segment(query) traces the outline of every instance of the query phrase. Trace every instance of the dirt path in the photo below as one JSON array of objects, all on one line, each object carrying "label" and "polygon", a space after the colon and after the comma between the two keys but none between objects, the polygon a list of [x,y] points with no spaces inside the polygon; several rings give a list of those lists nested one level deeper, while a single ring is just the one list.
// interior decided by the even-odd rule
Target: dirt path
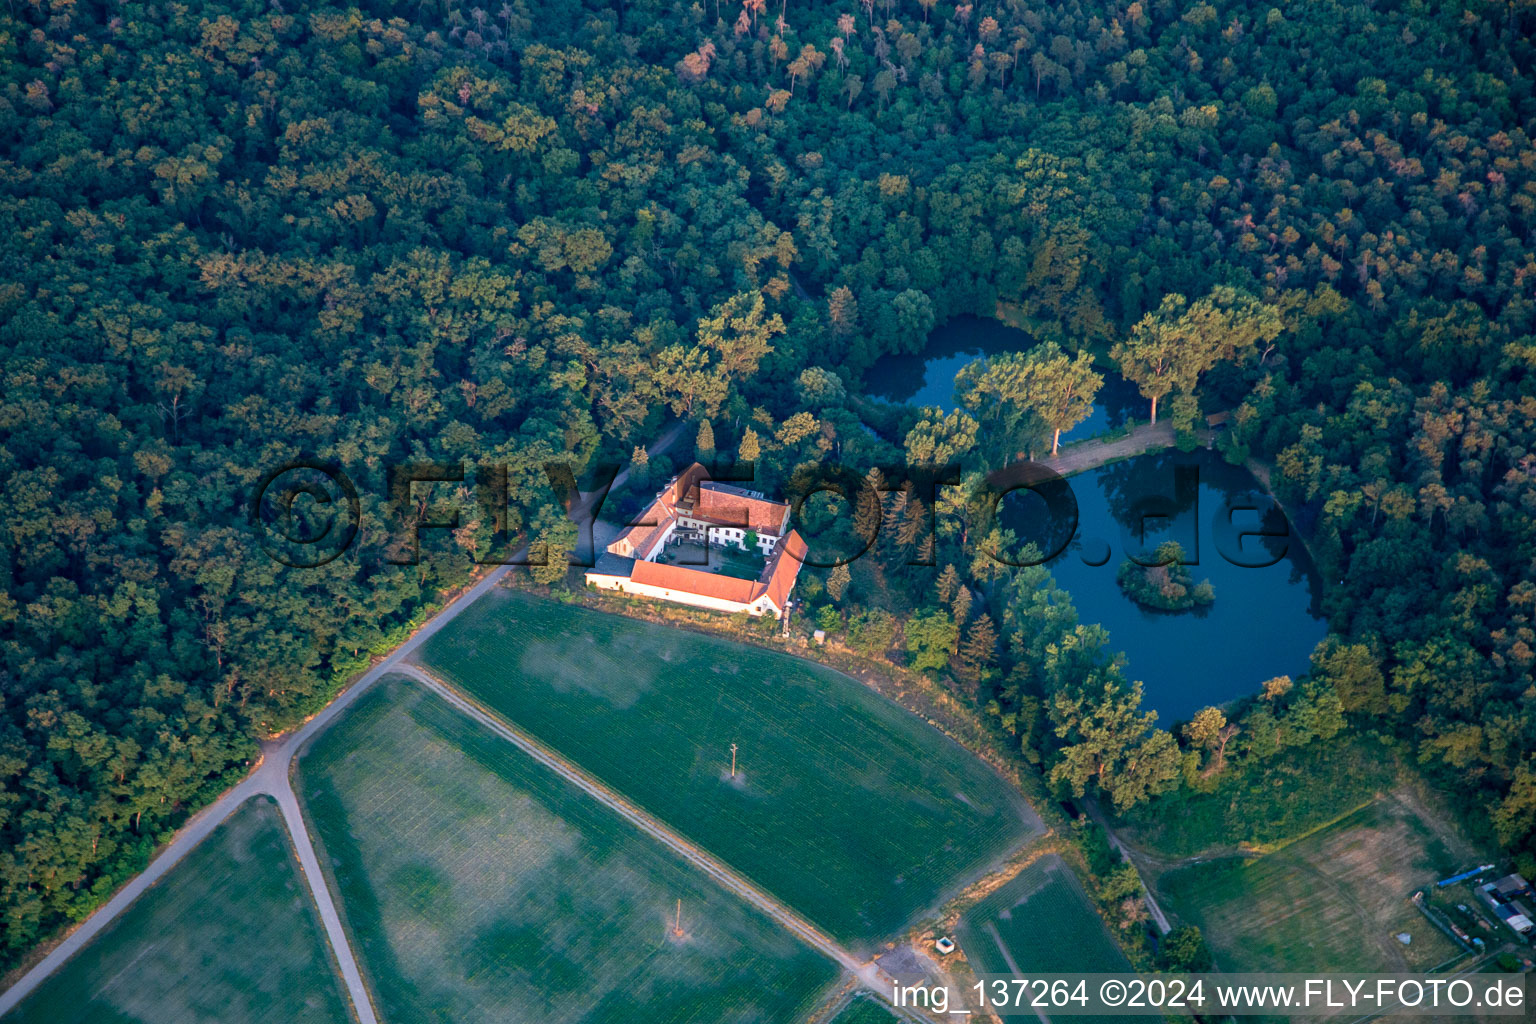
[{"label": "dirt path", "polygon": [[692,864],[726,889],[758,909],[811,947],[835,961],[884,1002],[888,1000],[893,980],[873,962],[860,959],[810,922],[722,862],[539,741],[483,709],[460,692],[416,664],[400,664],[394,670],[417,680],[460,712],[501,737],[635,826]]},{"label": "dirt path", "polygon": [[[741,875],[534,740],[479,709],[454,690],[404,659],[502,580],[511,566],[496,566],[457,597],[311,719],[292,732],[263,744],[262,757],[251,774],[190,818],[143,872],[133,878],[0,996],[0,1017],[12,1010],[44,980],[106,928],[253,795],[268,795],[278,803],[306,884],[359,1024],[380,1024],[308,831],[290,777],[293,761],[313,739],[384,676],[397,671],[418,679],[462,712],[515,745],[628,820],[839,965],[887,1006],[894,980],[874,962],[862,960]],[[665,430],[651,450],[659,453],[674,444],[684,431],[680,422]],[[596,495],[585,493],[571,514],[579,523]],[[920,1021],[929,1019],[909,1007],[896,1011],[903,1020]],[[628,477],[627,468],[616,477],[613,486],[620,486]]]},{"label": "dirt path", "polygon": [[248,777],[222,798],[189,818],[175,838],[144,870],[69,934],[40,961],[0,996],[0,1018],[9,1012],[45,978],[93,938],[128,907],[137,897],[160,879],[194,847],[211,833],[243,802],[260,791]]},{"label": "dirt path", "polygon": [[[35,990],[40,983],[101,932],[210,834],[251,796],[266,794],[279,804],[299,863],[360,1024],[377,1024],[377,1018],[339,916],[326,884],[288,778],[293,760],[304,744],[328,725],[382,677],[398,669],[406,657],[502,580],[511,566],[497,566],[453,600],[317,714],[295,730],[263,745],[262,757],[250,775],[191,817],[160,851],[146,869],[127,883],[0,995],[1,1018]],[[661,435],[652,451],[665,451],[682,433],[683,423],[676,423]],[[586,494],[572,513],[579,523],[590,507],[594,495]],[[616,478],[613,486],[620,486],[628,477],[627,467]]]},{"label": "dirt path", "polygon": [[1143,424],[1135,427],[1128,435],[1110,440],[1094,438],[1075,443],[1060,450],[1058,456],[1042,456],[1036,461],[1065,477],[1096,468],[1109,462],[1142,454],[1152,449],[1173,446],[1174,434],[1171,422],[1166,420],[1155,424]]},{"label": "dirt path", "polygon": [[485,575],[299,729],[263,745],[263,755],[252,774],[192,817],[142,873],[135,877],[0,996],[0,1017],[11,1010],[48,976],[112,922],[249,798],[259,794],[269,795],[279,804],[303,873],[360,1024],[378,1024],[354,956],[325,883],[288,779],[294,754],[384,676],[397,669],[402,660],[501,580],[510,567],[500,566]]},{"label": "dirt path", "polygon": [[1085,800],[1084,803],[1088,814],[1103,830],[1110,843],[1136,871],[1143,888],[1145,902],[1152,918],[1163,935],[1168,934],[1172,929],[1169,921],[1154,895],[1129,847],[1123,843],[1111,827],[1099,808],[1094,802]]},{"label": "dirt path", "polygon": [[360,1024],[377,1024],[377,1019],[360,969],[322,871],[286,769],[279,792],[272,794],[278,802],[310,895],[323,924],[330,947],[336,955],[337,966],[347,989]]},{"label": "dirt path", "polygon": [[[998,952],[1013,975],[1020,978],[1025,977],[1026,973],[1015,960],[998,930],[994,922],[988,921],[983,928],[993,942]],[[1051,1019],[1038,1007],[1033,1007],[1035,1015],[1042,1024],[1050,1024]]]}]

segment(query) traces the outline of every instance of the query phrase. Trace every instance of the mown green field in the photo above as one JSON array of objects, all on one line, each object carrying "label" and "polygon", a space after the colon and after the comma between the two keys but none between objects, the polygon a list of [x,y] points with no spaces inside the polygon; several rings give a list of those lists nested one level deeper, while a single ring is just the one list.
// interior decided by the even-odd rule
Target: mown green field
[{"label": "mown green field", "polygon": [[888,1009],[873,998],[866,996],[856,996],[834,1019],[832,1024],[895,1024],[899,1019]]},{"label": "mown green field", "polygon": [[[1155,883],[1170,912],[1201,927],[1221,969],[1239,971],[1322,971],[1401,972],[1427,970],[1457,953],[1456,947],[1407,901],[1415,890],[1477,862],[1475,852],[1439,832],[1410,807],[1388,796],[1309,837],[1257,859],[1229,858],[1175,869],[1162,874]],[[1407,947],[1393,937],[1404,931],[1412,937]]]},{"label": "mown green field", "polygon": [[[300,761],[299,788],[331,869],[353,940],[384,1021],[501,1024],[510,1021],[675,1024],[697,1021],[767,1023],[796,1020],[838,974],[837,967],[595,801],[410,681],[395,676],[367,695]],[[682,900],[683,938],[672,935],[676,901]]]},{"label": "mown green field", "polygon": [[[1063,973],[1094,973],[1130,971],[1130,964],[1110,934],[1069,866],[1056,855],[1047,855],[1024,870],[1019,876],[965,913],[955,935],[974,973],[1032,977]],[[1089,1021],[1101,1018],[1077,1016],[1063,1019]]]},{"label": "mown green field", "polygon": [[[941,898],[957,880],[982,868],[1022,841],[1039,823],[1022,798],[987,766],[922,722],[851,679],[800,659],[685,631],[497,590],[478,601],[423,647],[420,662],[709,850],[846,944],[868,948]],[[730,777],[731,744],[738,744],[738,775]]]},{"label": "mown green field", "polygon": [[1009,883],[970,910],[961,921],[958,940],[976,973],[1105,972],[1129,970],[1128,961],[1110,935],[1070,868],[1056,855],[1044,856]]},{"label": "mown green field", "polygon": [[339,1024],[351,1020],[342,988],[274,804],[262,796],[245,804],[6,1018],[5,1024]]}]

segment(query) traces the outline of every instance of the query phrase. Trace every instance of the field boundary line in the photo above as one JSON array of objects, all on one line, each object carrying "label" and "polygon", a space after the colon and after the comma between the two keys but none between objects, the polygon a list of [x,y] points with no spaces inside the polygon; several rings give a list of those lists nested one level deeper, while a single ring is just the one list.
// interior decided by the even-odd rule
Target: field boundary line
[{"label": "field boundary line", "polygon": [[1385,794],[1377,793],[1370,798],[1332,818],[1295,835],[1269,843],[1257,844],[1248,848],[1247,854],[1251,854],[1250,859],[1256,859],[1280,853],[1289,847],[1320,833],[1373,806],[1385,798]]},{"label": "field boundary line", "polygon": [[45,956],[0,995],[0,1018],[9,1013],[47,978],[113,922],[146,891],[154,885],[247,800],[262,793],[260,788],[251,784],[254,777],[248,777],[217,801],[202,808],[184,823],[170,843],[128,884],[123,886],[105,903],[80,923]]},{"label": "field boundary line", "polygon": [[[989,921],[982,928],[993,942],[1004,961],[1015,976],[1022,978],[1026,974],[1020,968],[997,929],[995,922]],[[1034,1012],[1041,1024],[1051,1024],[1050,1018],[1038,1007],[1034,1007]]]},{"label": "field boundary line", "polygon": [[[398,668],[404,658],[506,577],[513,562],[497,565],[457,593],[401,643],[333,697],[322,709],[283,735],[262,743],[262,758],[251,773],[188,818],[145,868],[118,888],[116,893],[71,930],[47,954],[0,993],[0,1017],[11,1011],[53,973],[113,921],[252,795],[267,794],[282,804],[284,792],[297,803],[288,778],[290,767],[305,745],[378,680]],[[365,987],[354,991],[345,977],[354,1002],[363,997],[355,1010],[361,1024],[378,1024]],[[684,424],[680,420],[661,434],[650,450],[654,454],[666,451],[682,433]],[[596,494],[585,493],[567,514],[572,517],[590,507]],[[621,486],[630,475],[627,466],[612,481],[609,488]],[[307,829],[303,830],[304,842],[311,846]],[[527,554],[526,544],[514,557]],[[340,963],[342,952],[333,948]]]},{"label": "field boundary line", "polygon": [[[311,718],[278,739],[263,743],[261,760],[250,774],[189,818],[142,872],[136,875],[54,947],[43,959],[0,995],[0,1017],[14,1009],[46,979],[117,918],[248,799],[256,795],[269,795],[282,807],[286,799],[296,801],[289,780],[289,771],[297,752],[383,677],[398,669],[400,661],[502,580],[509,567],[498,566],[461,592],[391,653],[379,661]],[[343,966],[342,977],[359,1024],[379,1024],[365,985],[355,989]],[[357,967],[350,945],[336,947],[322,904],[316,903],[313,882],[309,882],[311,904],[321,916],[326,938],[339,967],[349,960]],[[301,838],[288,826],[295,849],[312,845],[306,828]]]},{"label": "field boundary line", "polygon": [[813,948],[832,959],[888,1004],[891,979],[875,962],[862,960],[803,917],[722,861],[695,844],[557,752],[487,709],[417,664],[398,665],[396,671],[417,681],[457,710],[506,741],[616,813],[704,873],[729,892],[740,897]]},{"label": "field boundary line", "polygon": [[275,796],[298,863],[299,870],[326,935],[335,963],[360,1024],[379,1024],[375,1011],[349,936],[344,926],[324,875],[295,794],[290,784],[285,784],[283,793]]}]

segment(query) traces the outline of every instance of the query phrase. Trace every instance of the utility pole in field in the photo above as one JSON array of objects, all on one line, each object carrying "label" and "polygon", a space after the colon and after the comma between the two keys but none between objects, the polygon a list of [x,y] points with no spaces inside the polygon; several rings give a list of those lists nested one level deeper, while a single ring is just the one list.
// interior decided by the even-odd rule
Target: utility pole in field
[{"label": "utility pole in field", "polygon": [[738,745],[733,742],[730,748],[732,755],[731,776],[734,780],[737,774],[737,768],[736,766]]},{"label": "utility pole in field", "polygon": [[681,927],[681,901],[679,898],[677,902],[676,917],[673,931],[675,937],[682,938],[684,933]]}]

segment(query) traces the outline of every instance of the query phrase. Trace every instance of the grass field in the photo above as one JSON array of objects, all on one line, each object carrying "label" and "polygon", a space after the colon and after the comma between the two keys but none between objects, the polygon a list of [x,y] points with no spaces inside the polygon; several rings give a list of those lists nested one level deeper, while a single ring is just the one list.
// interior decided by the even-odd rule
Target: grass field
[{"label": "grass field", "polygon": [[[1024,870],[1020,875],[966,913],[957,930],[957,940],[975,974],[1001,974],[1026,977],[1055,973],[1089,973],[1129,971],[1131,966],[1103,923],[1070,867],[1056,855],[1047,855]],[[1097,1019],[1087,1015],[1062,1018],[1076,1021]]]},{"label": "grass field", "polygon": [[[1456,947],[1407,901],[1415,890],[1466,866],[1470,853],[1421,818],[1413,808],[1393,798],[1383,798],[1331,826],[1268,855],[1254,859],[1231,858],[1173,869],[1161,875],[1156,884],[1170,911],[1202,928],[1221,969],[1259,971],[1344,971],[1381,972],[1426,970],[1456,954]],[[1400,932],[1411,934],[1411,944],[1405,947],[1393,937]]]},{"label": "grass field", "polygon": [[[692,1021],[769,1023],[797,1019],[838,974],[837,968],[609,810],[414,684],[396,676],[363,698],[300,762],[300,790],[329,862],[357,950],[384,1021],[466,1024],[537,1021],[673,1024]],[[681,898],[684,938],[672,935],[675,907]]]},{"label": "grass field", "polygon": [[1107,972],[1129,970],[1130,965],[1100,919],[1071,869],[1057,856],[1049,854],[1023,871],[1019,876],[966,913],[959,927],[958,941],[974,971],[981,973],[1031,974],[1038,972]]},{"label": "grass field", "polygon": [[832,1024],[896,1024],[899,1019],[891,1011],[871,997],[865,996],[856,996],[833,1020]]},{"label": "grass field", "polygon": [[[934,903],[960,878],[989,864],[1024,839],[1038,822],[1020,797],[987,766],[925,724],[847,677],[799,659],[677,629],[500,591],[486,595],[430,641],[419,656],[424,664],[718,856],[845,943],[867,948]],[[730,777],[731,743],[739,744],[738,776]]]},{"label": "grass field", "polygon": [[1115,825],[1120,836],[1134,847],[1170,860],[1241,846],[1262,849],[1281,844],[1334,821],[1397,785],[1399,757],[1375,738],[1346,734],[1330,742],[1294,747],[1225,775],[1212,793],[1183,788],[1156,798],[1122,816]]},{"label": "grass field", "polygon": [[297,1024],[341,1024],[352,1019],[275,805],[263,797],[244,804],[215,832],[6,1018],[6,1024]]}]

